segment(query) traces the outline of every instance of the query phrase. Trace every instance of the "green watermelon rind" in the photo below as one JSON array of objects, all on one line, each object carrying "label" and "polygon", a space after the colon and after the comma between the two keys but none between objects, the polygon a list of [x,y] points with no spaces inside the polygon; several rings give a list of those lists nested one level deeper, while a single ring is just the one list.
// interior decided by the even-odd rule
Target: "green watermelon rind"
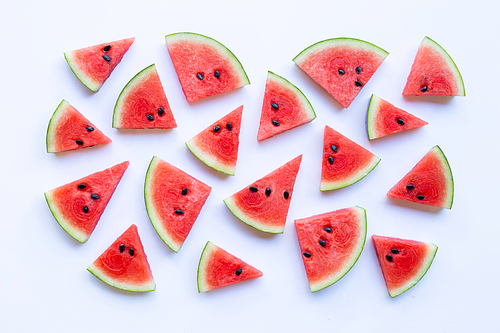
[{"label": "green watermelon rind", "polygon": [[351,185],[361,180],[365,177],[378,165],[381,160],[378,156],[373,155],[371,161],[365,167],[354,174],[350,177],[341,181],[321,181],[320,186],[320,191],[327,191],[340,189]]},{"label": "green watermelon rind", "polygon": [[351,260],[344,265],[344,269],[339,271],[338,273],[332,276],[327,276],[321,281],[314,284],[310,284],[311,292],[315,292],[321,290],[330,286],[337,282],[347,274],[352,268],[356,263],[360,256],[364,248],[366,242],[367,228],[367,219],[366,210],[359,206],[355,206],[350,208],[350,209],[358,211],[359,220],[358,224],[360,228],[360,237],[358,241],[358,245],[352,255]]},{"label": "green watermelon rind", "polygon": [[100,280],[105,283],[109,285],[118,289],[133,292],[147,292],[153,291],[157,288],[154,280],[149,283],[140,285],[132,284],[128,283],[118,282],[113,279],[109,277],[101,270],[93,264],[86,269]]},{"label": "green watermelon rind", "polygon": [[67,101],[63,99],[58,106],[54,112],[49,122],[48,129],[47,127],[46,142],[46,149],[48,153],[53,153],[57,152],[57,150],[54,145],[54,140],[55,132],[57,127],[58,121],[62,114],[62,112],[66,107],[70,105]]},{"label": "green watermelon rind", "polygon": [[179,32],[171,34],[165,36],[165,40],[167,45],[172,42],[174,42],[177,40],[200,41],[211,45],[215,48],[229,60],[232,64],[234,69],[238,74],[238,78],[240,79],[240,87],[246,85],[250,84],[249,79],[241,63],[237,57],[224,45],[218,41],[210,37],[201,34],[190,32]]},{"label": "green watermelon rind", "polygon": [[191,152],[203,162],[207,165],[215,169],[216,170],[229,175],[234,176],[235,172],[236,166],[228,166],[221,163],[215,158],[210,154],[206,153],[203,149],[196,144],[196,137],[193,138],[185,143]]},{"label": "green watermelon rind", "polygon": [[64,56],[69,66],[76,77],[88,88],[92,91],[94,92],[98,92],[102,86],[103,84],[93,80],[92,78],[86,75],[84,71],[80,70],[79,71],[79,67],[73,59],[73,54],[74,50],[69,52],[64,52]]},{"label": "green watermelon rind", "polygon": [[197,281],[198,291],[199,293],[208,291],[211,288],[208,288],[206,281],[205,283],[205,278],[203,273],[206,272],[206,265],[210,257],[211,252],[215,249],[217,249],[216,245],[209,241],[208,240],[204,248],[200,257],[197,273]]}]

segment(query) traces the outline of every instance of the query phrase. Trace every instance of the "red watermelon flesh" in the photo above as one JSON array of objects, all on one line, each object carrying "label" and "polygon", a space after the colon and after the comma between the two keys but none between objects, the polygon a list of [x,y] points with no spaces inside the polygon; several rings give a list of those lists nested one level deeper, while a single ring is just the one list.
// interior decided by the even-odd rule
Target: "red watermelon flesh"
[{"label": "red watermelon flesh", "polygon": [[283,233],[291,199],[293,192],[295,180],[301,163],[302,154],[294,159],[262,178],[224,200],[227,206],[240,220],[249,225],[264,232],[275,233]]},{"label": "red watermelon flesh", "polygon": [[87,241],[96,226],[108,203],[130,162],[126,161],[104,170],[97,172],[85,177],[57,188],[45,193],[46,200],[52,213],[57,221],[66,232],[74,238],[83,243]]},{"label": "red watermelon flesh", "polygon": [[241,64],[231,51],[217,41],[209,37],[198,34],[185,32],[187,33],[177,33],[166,36],[166,42],[169,53],[184,93],[188,102],[192,102],[204,98],[233,90],[241,87],[250,83],[246,74]]},{"label": "red watermelon flesh", "polygon": [[119,289],[136,292],[143,292],[155,290],[155,283],[153,277],[136,225],[132,224],[102,255],[98,257],[88,269],[91,273],[104,282]]},{"label": "red watermelon flesh", "polygon": [[437,246],[431,243],[426,243],[418,241],[373,235],[372,238],[377,257],[383,274],[387,289],[391,297],[397,296],[411,288],[424,276],[432,263],[437,251]]},{"label": "red watermelon flesh", "polygon": [[79,80],[92,91],[97,92],[101,87],[121,60],[136,38],[125,39],[101,44],[64,53],[64,55],[70,67]]},{"label": "red watermelon flesh", "polygon": [[257,269],[212,243],[211,242],[207,242],[200,259],[198,270],[198,292],[204,292],[230,285],[251,279],[257,278],[263,275],[261,271]]},{"label": "red watermelon flesh", "polygon": [[367,118],[367,123],[368,135],[370,140],[413,129],[427,125],[428,123],[401,109],[396,107],[390,103],[374,95],[372,95],[368,109]]},{"label": "red watermelon flesh", "polygon": [[230,175],[234,175],[237,161],[239,144],[239,135],[240,131],[243,106],[240,106],[230,113],[214,123],[198,134],[186,143],[187,147],[202,161],[209,166],[217,170]]},{"label": "red watermelon flesh", "polygon": [[425,37],[421,43],[418,50],[404,89],[403,95],[432,95],[455,96],[465,96],[465,89],[463,80],[458,68],[448,53],[437,43],[428,37]]},{"label": "red watermelon flesh", "polygon": [[259,129],[257,137],[258,142],[311,121],[315,119],[316,115],[310,103],[303,93],[295,86],[285,79],[269,71],[267,77],[264,97]]},{"label": "red watermelon flesh", "polygon": [[295,224],[302,254],[305,268],[309,282],[311,291],[314,292],[330,286],[342,278],[355,264],[363,249],[366,237],[366,213],[364,209],[360,207],[352,207],[318,215],[302,219],[295,220]]},{"label": "red watermelon flesh", "polygon": [[300,68],[331,95],[345,108],[349,107],[352,102],[388,55],[386,51],[368,42],[351,38],[333,38],[316,43],[305,49],[297,56],[293,60]]},{"label": "red watermelon flesh", "polygon": [[81,149],[101,144],[111,143],[111,139],[106,136],[94,125],[75,108],[66,101],[64,99],[54,112],[48,126],[46,140],[47,152],[52,153]]},{"label": "red watermelon flesh", "polygon": [[154,156],[147,171],[145,183],[145,201],[148,214],[153,225],[158,234],[162,239],[173,251],[178,252],[187,237],[205,202],[212,188],[170,164]]},{"label": "red watermelon flesh", "polygon": [[116,103],[113,116],[113,128],[144,128],[151,129],[155,128],[166,129],[177,127],[155,65],[154,64],[149,66],[140,72],[133,78],[129,82],[122,91]]},{"label": "red watermelon flesh", "polygon": [[451,169],[445,156],[439,146],[434,146],[413,168],[410,172],[403,177],[387,194],[388,198],[393,198],[410,201],[421,204],[451,209],[453,201],[454,191],[454,184]]},{"label": "red watermelon flesh", "polygon": [[351,185],[365,177],[369,173],[377,166],[380,160],[379,158],[367,150],[336,131],[325,125],[323,152],[321,183],[320,190],[324,191],[337,189]]}]

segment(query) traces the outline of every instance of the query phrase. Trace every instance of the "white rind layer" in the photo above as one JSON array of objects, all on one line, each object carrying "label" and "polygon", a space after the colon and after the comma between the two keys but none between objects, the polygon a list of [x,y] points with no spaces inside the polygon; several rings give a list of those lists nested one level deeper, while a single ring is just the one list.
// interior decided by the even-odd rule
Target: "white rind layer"
[{"label": "white rind layer", "polygon": [[338,189],[349,186],[359,181],[369,174],[378,164],[381,159],[374,155],[371,160],[370,163],[368,163],[366,167],[360,170],[355,174],[348,179],[341,181],[322,181],[320,185],[320,191],[326,191]]}]

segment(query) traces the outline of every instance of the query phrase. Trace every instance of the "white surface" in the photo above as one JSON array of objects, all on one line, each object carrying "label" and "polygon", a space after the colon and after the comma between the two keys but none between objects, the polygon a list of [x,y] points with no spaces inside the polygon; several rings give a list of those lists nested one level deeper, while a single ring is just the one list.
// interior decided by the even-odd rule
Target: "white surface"
[{"label": "white surface", "polygon": [[[499,290],[498,240],[500,225],[496,211],[499,182],[497,174],[500,117],[497,102],[499,69],[494,59],[499,50],[498,2],[490,1],[347,1],[343,4],[327,1],[293,1],[108,1],[65,2],[55,1],[13,1],[3,4],[0,16],[3,50],[0,56],[1,111],[9,125],[2,125],[1,219],[0,224],[0,332],[87,332],[99,327],[96,331],[193,332],[334,332],[492,332],[496,326]],[[355,267],[338,283],[314,294],[310,293],[292,220],[353,205],[365,207],[368,215],[368,236],[378,234],[433,242],[440,247],[433,265],[417,286],[393,300],[388,296],[370,238]],[[175,254],[161,241],[148,220],[143,199],[143,185],[147,166],[155,154],[212,186],[213,190],[181,251]],[[223,42],[240,60],[253,84],[231,93],[190,104],[186,103],[164,43],[164,35],[181,31],[199,32]],[[322,39],[342,36],[363,38],[391,53],[348,109],[342,109],[339,104],[295,66],[291,59],[304,48]],[[44,199],[43,192],[125,160],[131,163],[91,238],[83,245],[75,241],[55,222]],[[232,215],[221,200],[300,154],[304,154],[284,234],[267,235],[248,227]],[[116,130],[111,127],[113,106],[123,86],[139,71],[155,62],[179,128],[170,131]],[[107,286],[85,269],[132,223],[137,224],[158,287],[155,292],[133,295]],[[456,186],[454,205],[452,211],[422,207],[386,199],[386,193],[435,143],[440,145],[451,164]],[[404,98],[401,94],[419,42],[427,35],[442,45],[454,58],[465,80],[467,98]],[[364,180],[344,189],[320,194],[319,185],[323,131],[326,123],[381,157],[381,163]],[[316,121],[260,143],[256,139],[267,70],[287,78],[306,94],[317,112]],[[183,144],[196,133],[243,103],[244,107],[239,160],[234,177],[223,175],[203,165]],[[45,132],[51,115],[61,99],[67,99],[114,141],[110,145],[56,155],[45,153]],[[137,39],[99,93],[92,93],[77,80],[64,60],[62,52],[131,36]],[[197,294],[196,275],[199,256],[208,239],[263,271],[264,277],[208,293]],[[430,122],[425,128],[369,143],[364,123],[369,97],[373,93]]]}]

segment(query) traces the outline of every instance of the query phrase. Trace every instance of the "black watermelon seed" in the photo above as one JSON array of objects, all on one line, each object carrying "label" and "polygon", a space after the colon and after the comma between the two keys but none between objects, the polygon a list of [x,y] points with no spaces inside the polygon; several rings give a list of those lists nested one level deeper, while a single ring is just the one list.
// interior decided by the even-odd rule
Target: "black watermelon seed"
[{"label": "black watermelon seed", "polygon": [[422,92],[426,92],[428,89],[428,87],[426,86],[422,87],[421,90]]},{"label": "black watermelon seed", "polygon": [[332,151],[336,153],[338,149],[337,150],[337,146],[332,144],[331,147]]},{"label": "black watermelon seed", "polygon": [[181,210],[177,209],[176,211],[175,209],[175,214],[179,215],[183,215],[185,213]]},{"label": "black watermelon seed", "polygon": [[220,131],[220,126],[218,125],[214,127],[213,132],[216,133]]},{"label": "black watermelon seed", "polygon": [[201,73],[197,73],[197,76],[199,80],[203,80],[203,75]]},{"label": "black watermelon seed", "polygon": [[308,252],[304,252],[303,254],[306,258],[310,258],[311,256],[312,255]]},{"label": "black watermelon seed", "polygon": [[112,45],[106,45],[103,49],[103,51],[107,52],[108,51],[110,50],[111,46]]},{"label": "black watermelon seed", "polygon": [[255,192],[259,191],[258,190],[257,187],[251,186],[250,189],[250,191]]},{"label": "black watermelon seed", "polygon": [[107,62],[111,61],[111,58],[107,55],[103,55],[103,59],[107,61]]},{"label": "black watermelon seed", "polygon": [[164,115],[164,111],[163,107],[160,107],[158,110],[158,115],[160,116]]},{"label": "black watermelon seed", "polygon": [[340,75],[344,75],[345,73],[346,72],[342,69],[339,69],[338,72]]},{"label": "black watermelon seed", "polygon": [[275,126],[280,126],[280,123],[276,120],[272,120],[272,124]]},{"label": "black watermelon seed", "polygon": [[94,131],[94,128],[91,126],[87,126],[86,129],[88,132]]},{"label": "black watermelon seed", "polygon": [[154,119],[153,115],[149,114],[146,115],[146,116],[149,121],[153,121]]},{"label": "black watermelon seed", "polygon": [[357,66],[359,67],[356,67],[356,73],[359,74],[361,73],[361,67]]},{"label": "black watermelon seed", "polygon": [[329,164],[332,165],[334,161],[334,158],[331,156],[329,156],[328,159]]},{"label": "black watermelon seed", "polygon": [[400,251],[394,248],[390,250],[392,251],[391,252],[394,254],[398,254],[399,252]]},{"label": "black watermelon seed", "polygon": [[91,194],[91,198],[95,200],[99,199],[99,195],[95,194]]},{"label": "black watermelon seed", "polygon": [[417,199],[419,200],[423,200],[425,197],[422,195],[417,195]]},{"label": "black watermelon seed", "polygon": [[325,227],[324,230],[329,233],[333,232],[331,231],[333,230],[329,227]]},{"label": "black watermelon seed", "polygon": [[238,277],[242,272],[242,268],[238,268],[235,273]]},{"label": "black watermelon seed", "polygon": [[230,131],[231,131],[233,127],[232,128],[232,124],[228,122],[226,125],[227,129]]},{"label": "black watermelon seed", "polygon": [[88,207],[87,206],[83,206],[82,210],[83,210],[84,213],[88,213],[89,211]]},{"label": "black watermelon seed", "polygon": [[123,244],[122,243],[119,247],[120,254],[121,253],[123,253],[125,249],[125,245]]},{"label": "black watermelon seed", "polygon": [[78,187],[78,189],[85,189],[86,187],[86,185],[84,184],[79,184]]},{"label": "black watermelon seed", "polygon": [[129,251],[130,256],[134,256],[134,252],[135,253],[133,248],[130,248]]},{"label": "black watermelon seed", "polygon": [[400,125],[405,125],[405,121],[401,119],[397,119],[397,123]]},{"label": "black watermelon seed", "polygon": [[188,191],[187,188],[184,188],[181,193],[182,195],[186,195]]},{"label": "black watermelon seed", "polygon": [[355,81],[356,86],[360,87],[364,85],[359,81]]},{"label": "black watermelon seed", "polygon": [[386,255],[386,259],[390,262],[394,261],[393,260],[392,256],[390,255]]},{"label": "black watermelon seed", "polygon": [[269,197],[271,193],[271,188],[266,188],[265,194],[267,194],[265,195]]},{"label": "black watermelon seed", "polygon": [[319,243],[322,247],[325,247],[326,246],[326,242],[324,240],[320,240]]},{"label": "black watermelon seed", "polygon": [[278,104],[277,104],[273,102],[272,104],[271,102],[271,105],[274,110],[278,110],[279,108]]},{"label": "black watermelon seed", "polygon": [[406,186],[407,190],[412,190],[416,187],[414,185],[410,184],[409,184]]},{"label": "black watermelon seed", "polygon": [[286,190],[283,194],[285,199],[288,199],[289,197],[289,192],[287,191]]},{"label": "black watermelon seed", "polygon": [[81,146],[82,144],[83,146],[83,141],[78,139],[77,141],[76,139],[76,144]]},{"label": "black watermelon seed", "polygon": [[214,73],[214,75],[218,80],[220,77],[220,73],[217,69]]}]

